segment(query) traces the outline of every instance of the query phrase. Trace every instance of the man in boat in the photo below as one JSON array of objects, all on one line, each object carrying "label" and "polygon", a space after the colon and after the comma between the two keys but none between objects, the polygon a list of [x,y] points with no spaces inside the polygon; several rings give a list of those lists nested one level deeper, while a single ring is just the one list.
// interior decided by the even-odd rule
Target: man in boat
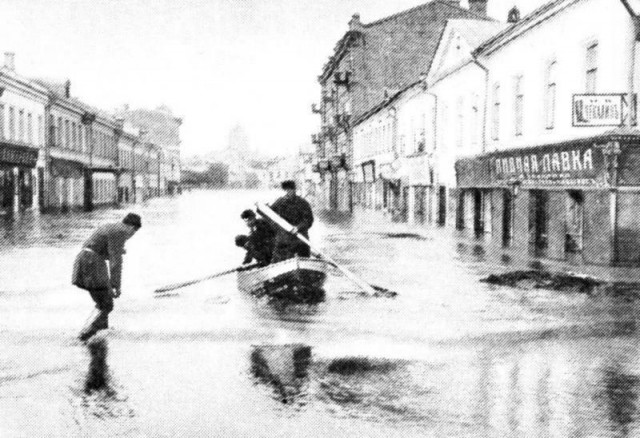
[{"label": "man in boat", "polygon": [[[262,218],[258,218],[253,210],[247,209],[242,212],[241,216],[250,231],[248,237],[250,250],[253,252],[253,259],[266,266],[271,262],[275,236],[275,231],[271,224]],[[248,249],[247,257],[251,256]]]},{"label": "man in boat", "polygon": [[271,259],[271,248],[263,248],[255,247],[251,240],[250,236],[244,235],[238,235],[235,239],[235,245],[246,250],[246,254],[242,264],[248,264],[255,260],[260,266],[265,266],[269,264]]},{"label": "man in boat", "polygon": [[96,305],[96,309],[78,337],[82,340],[87,340],[99,330],[108,328],[108,315],[113,309],[113,299],[121,296],[121,277],[125,242],[133,236],[141,227],[141,219],[139,215],[132,213],[128,213],[121,222],[109,223],[98,227],[85,242],[82,249],[76,257],[73,268],[72,284],[88,291]]},{"label": "man in boat", "polygon": [[285,230],[279,227],[276,234],[274,251],[272,259],[273,263],[288,259],[295,256],[306,257],[310,257],[310,250],[309,246],[299,240],[295,235],[299,233],[308,239],[308,230],[313,226],[314,218],[310,204],[304,199],[296,194],[296,185],[294,181],[289,180],[282,182],[281,187],[286,193],[271,205],[271,209],[277,214],[294,227],[290,230]]}]

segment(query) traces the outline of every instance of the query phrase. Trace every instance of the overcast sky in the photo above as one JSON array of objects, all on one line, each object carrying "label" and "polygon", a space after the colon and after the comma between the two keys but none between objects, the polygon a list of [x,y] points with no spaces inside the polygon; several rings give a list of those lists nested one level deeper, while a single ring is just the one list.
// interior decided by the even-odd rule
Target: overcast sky
[{"label": "overcast sky", "polygon": [[[226,147],[228,131],[238,123],[245,128],[252,146],[265,153],[276,154],[290,152],[306,142],[318,126],[317,116],[310,113],[310,105],[320,97],[317,77],[337,41],[345,33],[350,16],[357,11],[365,23],[426,2],[418,0],[0,0],[0,52],[16,51],[16,67],[19,73],[31,76],[72,79],[72,94],[89,103],[109,110],[122,105],[155,107],[167,103],[184,121],[181,133],[184,155],[199,154]],[[489,14],[504,21],[508,10],[515,4],[524,14],[547,0],[489,0]]]}]

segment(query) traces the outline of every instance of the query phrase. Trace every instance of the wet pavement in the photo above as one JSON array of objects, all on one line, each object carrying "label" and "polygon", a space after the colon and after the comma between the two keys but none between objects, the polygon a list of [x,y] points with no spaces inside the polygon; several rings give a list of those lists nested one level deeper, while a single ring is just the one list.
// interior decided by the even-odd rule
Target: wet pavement
[{"label": "wet pavement", "polygon": [[[153,290],[160,286],[206,275],[235,265],[243,259],[232,238],[245,230],[238,214],[258,200],[272,200],[277,193],[193,191],[176,198],[156,199],[135,209],[143,215],[143,229],[127,244],[122,297],[117,300],[110,328],[85,345],[75,339],[93,307],[88,294],[69,285],[71,265],[79,246],[97,224],[121,218],[126,210],[103,210],[88,214],[33,216],[0,219],[0,396],[0,437],[137,437],[212,436],[255,437],[407,437],[443,436],[494,437],[640,436],[640,364],[637,334],[638,308],[636,301],[582,293],[506,287],[479,282],[488,274],[530,267],[532,260],[496,250],[477,240],[452,236],[451,232],[379,222],[369,214],[361,221],[343,217],[325,217],[312,228],[311,237],[323,250],[370,282],[398,292],[397,298],[366,298],[341,277],[330,278],[325,302],[316,305],[280,307],[238,292],[233,275],[191,286],[170,297],[154,298]],[[542,260],[542,267],[621,277],[635,275],[635,270],[568,266]]]}]

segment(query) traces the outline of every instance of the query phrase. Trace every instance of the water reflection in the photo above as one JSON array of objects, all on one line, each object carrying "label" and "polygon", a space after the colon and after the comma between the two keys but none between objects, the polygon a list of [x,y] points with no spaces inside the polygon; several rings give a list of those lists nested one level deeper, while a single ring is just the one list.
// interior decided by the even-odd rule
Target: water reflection
[{"label": "water reflection", "polygon": [[104,436],[103,422],[108,422],[109,436],[139,436],[140,434],[135,421],[136,415],[129,403],[128,398],[125,394],[123,389],[115,384],[109,366],[109,347],[107,338],[102,333],[94,336],[87,342],[86,346],[89,357],[88,369],[84,377],[81,390],[72,389],[73,399],[71,403],[76,406],[75,417],[75,422],[82,431],[83,436]]},{"label": "water reflection", "polygon": [[288,344],[286,345],[261,345],[253,347],[250,358],[252,374],[262,382],[272,386],[274,390],[274,398],[285,404],[290,404],[303,394],[308,379],[308,372],[312,357],[312,347],[302,344]]},{"label": "water reflection", "polygon": [[631,434],[632,430],[631,425],[637,420],[638,400],[638,389],[640,380],[637,376],[626,373],[619,365],[605,370],[603,377],[603,387],[604,385],[607,404],[607,410],[612,429],[624,437],[632,436]]},{"label": "water reflection", "polygon": [[108,394],[112,394],[113,390],[110,386],[110,382],[109,369],[107,361],[108,351],[108,344],[106,338],[94,336],[87,343],[87,347],[90,357],[89,367],[85,382],[84,388],[86,395],[101,390]]}]

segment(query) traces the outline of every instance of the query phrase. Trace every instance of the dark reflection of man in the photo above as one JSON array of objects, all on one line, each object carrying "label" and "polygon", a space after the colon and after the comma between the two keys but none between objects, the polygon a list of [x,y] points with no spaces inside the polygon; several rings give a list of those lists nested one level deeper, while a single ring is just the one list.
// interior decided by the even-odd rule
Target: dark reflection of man
[{"label": "dark reflection of man", "polygon": [[632,426],[637,419],[638,399],[638,391],[640,380],[639,376],[626,373],[617,365],[606,370],[604,376],[604,382],[608,413],[612,426],[624,437],[631,436]]},{"label": "dark reflection of man", "polygon": [[85,392],[89,394],[95,391],[103,390],[108,393],[111,392],[109,370],[107,361],[108,353],[108,344],[106,338],[102,337],[93,337],[87,344],[87,348],[90,355],[90,360],[88,372],[85,381]]},{"label": "dark reflection of man", "polygon": [[311,347],[303,344],[289,344],[285,345],[266,345],[254,346],[251,353],[251,373],[263,382],[272,385],[275,390],[275,398],[285,404],[293,403],[298,396],[302,395],[304,387],[308,377],[308,371],[311,361]]}]

